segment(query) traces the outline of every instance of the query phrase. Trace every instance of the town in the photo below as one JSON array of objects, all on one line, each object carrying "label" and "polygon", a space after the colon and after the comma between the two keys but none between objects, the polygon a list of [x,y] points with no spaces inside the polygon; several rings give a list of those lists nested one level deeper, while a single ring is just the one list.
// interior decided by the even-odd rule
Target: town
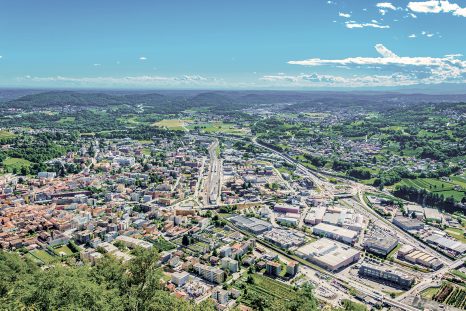
[{"label": "town", "polygon": [[[3,250],[17,253],[43,267],[49,267],[59,262],[95,265],[109,255],[124,263],[132,261],[136,248],[158,250],[163,286],[176,297],[198,303],[208,299],[214,301],[218,310],[254,308],[258,301],[273,297],[285,300],[293,299],[297,289],[308,283],[320,304],[334,308],[359,304],[375,308],[390,308],[398,310],[436,309],[443,306],[460,309],[466,308],[464,283],[466,279],[464,225],[465,217],[394,196],[386,189],[343,176],[327,167],[320,169],[309,162],[332,151],[322,148],[327,142],[320,140],[310,144],[286,135],[274,140],[268,135],[257,136],[259,124],[248,126],[248,121],[190,112],[179,119],[167,119],[155,124],[160,130],[143,139],[127,137],[96,137],[92,135],[80,135],[73,150],[46,161],[45,170],[21,172],[21,168],[10,172],[4,161],[4,173],[0,178],[0,245]],[[340,161],[368,161],[384,147],[373,138],[342,146],[349,156]],[[44,135],[57,129],[31,130],[12,128],[3,131],[12,135]],[[406,166],[432,170],[436,162],[412,158]],[[4,150],[13,149],[14,145],[2,144]],[[385,163],[376,166],[382,171],[388,168]],[[310,148],[316,153],[304,158]],[[320,121],[328,118],[314,115]],[[459,185],[454,191],[465,191]],[[456,171],[458,177],[465,171]]]}]

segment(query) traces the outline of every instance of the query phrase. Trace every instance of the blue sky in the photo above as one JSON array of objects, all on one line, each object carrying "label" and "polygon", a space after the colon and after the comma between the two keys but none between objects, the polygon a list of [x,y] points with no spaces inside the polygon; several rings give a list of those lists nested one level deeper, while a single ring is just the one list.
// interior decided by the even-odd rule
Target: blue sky
[{"label": "blue sky", "polygon": [[363,0],[333,1],[322,0],[282,1],[272,0],[226,1],[220,0],[178,1],[140,0],[124,1],[2,0],[0,15],[0,87],[166,88],[239,89],[320,89],[348,87],[360,88],[405,87],[450,83],[463,84],[466,78],[466,61],[462,54],[466,53],[466,0],[434,1],[394,1],[390,2]]}]

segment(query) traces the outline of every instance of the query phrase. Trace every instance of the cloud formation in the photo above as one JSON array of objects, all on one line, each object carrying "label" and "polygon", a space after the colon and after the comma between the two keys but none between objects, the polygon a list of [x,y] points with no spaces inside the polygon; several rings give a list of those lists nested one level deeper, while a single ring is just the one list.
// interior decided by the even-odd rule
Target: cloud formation
[{"label": "cloud formation", "polygon": [[382,3],[377,3],[376,6],[377,7],[381,9],[385,9],[396,10],[398,9],[391,3],[387,2],[380,2]]},{"label": "cloud formation", "polygon": [[[378,86],[385,85],[389,86],[398,85],[431,84],[450,82],[466,82],[466,61],[459,59],[460,55],[457,54],[447,55],[443,57],[415,57],[399,56],[381,44],[377,44],[374,49],[381,55],[378,57],[352,57],[340,59],[327,59],[313,58],[305,60],[289,61],[288,64],[299,65],[310,67],[328,66],[336,68],[340,66],[357,71],[366,71],[375,70],[377,74],[375,75],[354,76],[350,77],[334,76],[320,76],[328,79],[331,77],[335,83],[339,81],[347,84],[356,85],[367,83],[367,86]],[[275,76],[268,76],[268,79],[288,81],[292,80],[291,77]],[[304,74],[298,76],[294,76],[295,81],[310,81],[308,75]],[[387,72],[391,74],[379,75],[380,72]]]},{"label": "cloud formation", "polygon": [[349,18],[351,17],[351,14],[347,13],[345,13],[339,12],[339,15],[340,17]]},{"label": "cloud formation", "polygon": [[391,27],[387,25],[381,25],[374,21],[373,21],[369,23],[360,23],[353,21],[346,21],[345,24],[346,28],[352,29],[355,28],[365,28],[367,27],[372,28],[387,29]]},{"label": "cloud formation", "polygon": [[77,77],[57,76],[45,77],[27,76],[18,78],[17,81],[22,81],[33,82],[39,84],[44,84],[53,83],[65,85],[82,86],[93,86],[93,85],[117,87],[121,86],[144,87],[158,87],[187,86],[200,86],[221,85],[224,81],[220,79],[208,78],[198,75],[165,76],[159,76],[146,75],[142,76],[106,77]]},{"label": "cloud formation", "polygon": [[429,0],[427,1],[419,1],[409,2],[407,6],[411,11],[418,13],[432,13],[436,14],[441,13],[451,13],[456,16],[466,17],[466,7],[462,7],[455,3],[451,3],[447,0],[437,1],[439,0]]}]

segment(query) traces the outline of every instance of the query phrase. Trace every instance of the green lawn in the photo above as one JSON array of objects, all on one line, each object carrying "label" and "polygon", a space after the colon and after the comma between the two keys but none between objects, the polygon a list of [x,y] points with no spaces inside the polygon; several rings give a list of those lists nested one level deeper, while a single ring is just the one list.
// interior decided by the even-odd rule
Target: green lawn
[{"label": "green lawn", "polygon": [[11,172],[16,168],[18,171],[23,167],[29,167],[31,164],[31,162],[27,160],[20,158],[7,158],[3,161],[3,165],[6,171]]},{"label": "green lawn", "polygon": [[46,264],[49,264],[56,260],[56,257],[50,255],[50,254],[43,250],[36,250],[29,253],[31,254],[31,255],[37,258]]},{"label": "green lawn", "polygon": [[55,253],[61,255],[61,253],[64,253],[66,257],[67,256],[73,255],[73,253],[69,247],[65,245],[62,246],[54,249]]}]

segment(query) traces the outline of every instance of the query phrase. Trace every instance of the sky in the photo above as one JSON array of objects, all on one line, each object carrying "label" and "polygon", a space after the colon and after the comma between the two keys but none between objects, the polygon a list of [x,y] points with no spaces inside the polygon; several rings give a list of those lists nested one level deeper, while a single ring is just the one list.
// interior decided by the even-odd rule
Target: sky
[{"label": "sky", "polygon": [[150,89],[295,89],[306,90],[350,88],[377,89],[404,87],[432,87],[444,85],[466,86],[466,4],[466,0],[429,1],[397,1],[385,2],[369,0],[280,0],[196,0],[146,0],[84,0],[74,1],[52,0],[0,0],[0,87],[49,88],[119,88]]}]

